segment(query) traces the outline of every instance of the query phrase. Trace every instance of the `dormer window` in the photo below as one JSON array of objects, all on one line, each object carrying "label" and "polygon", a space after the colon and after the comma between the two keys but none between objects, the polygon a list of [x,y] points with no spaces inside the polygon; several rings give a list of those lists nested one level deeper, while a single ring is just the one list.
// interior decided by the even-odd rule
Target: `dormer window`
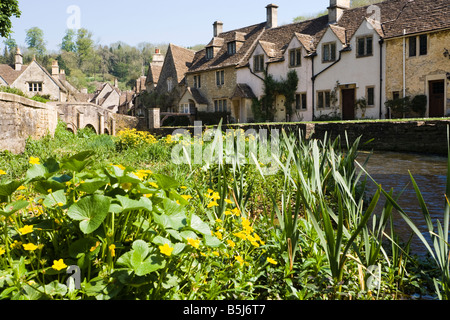
[{"label": "dormer window", "polygon": [[264,55],[258,55],[254,56],[254,72],[260,72],[264,71]]},{"label": "dormer window", "polygon": [[212,59],[214,56],[214,49],[213,47],[210,47],[206,48],[206,58],[208,59]]},{"label": "dormer window", "polygon": [[236,41],[231,41],[233,42],[229,42],[227,46],[228,46],[228,54],[230,55],[234,55],[236,52]]},{"label": "dormer window", "polygon": [[367,37],[363,37],[357,38],[357,56],[359,57],[363,57],[372,56],[373,54],[373,37],[371,36],[365,36]]},{"label": "dormer window", "polygon": [[323,45],[322,50],[322,61],[325,62],[332,62],[336,60],[336,43],[334,42],[332,43],[327,43]]},{"label": "dormer window", "polygon": [[292,67],[297,67],[301,66],[301,49],[299,48],[295,48],[297,49],[293,49],[289,50],[289,66]]}]

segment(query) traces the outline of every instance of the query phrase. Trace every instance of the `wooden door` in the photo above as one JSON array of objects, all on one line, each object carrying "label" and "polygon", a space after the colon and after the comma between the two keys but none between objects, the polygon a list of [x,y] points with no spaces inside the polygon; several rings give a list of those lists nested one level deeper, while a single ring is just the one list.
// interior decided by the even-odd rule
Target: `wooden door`
[{"label": "wooden door", "polygon": [[444,112],[445,106],[445,80],[440,80],[436,81],[429,81],[429,117],[444,117],[445,111]]},{"label": "wooden door", "polygon": [[342,116],[343,120],[354,120],[355,118],[355,89],[342,89]]}]

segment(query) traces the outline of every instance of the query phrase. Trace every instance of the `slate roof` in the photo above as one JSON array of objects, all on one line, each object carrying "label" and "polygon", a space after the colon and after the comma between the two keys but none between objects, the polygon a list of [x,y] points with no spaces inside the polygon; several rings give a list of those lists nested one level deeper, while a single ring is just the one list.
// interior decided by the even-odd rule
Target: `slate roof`
[{"label": "slate roof", "polygon": [[[212,39],[208,46],[222,44],[218,53],[210,60],[206,59],[206,48],[196,53],[192,66],[189,70],[190,73],[232,66],[240,67],[248,64],[248,58],[259,43],[269,57],[269,62],[281,61],[285,51],[294,36],[298,39],[309,52],[313,52],[329,26],[340,41],[345,45],[347,44],[364,21],[369,21],[381,37],[388,38],[402,36],[404,28],[407,34],[450,28],[450,0],[386,0],[375,5],[380,8],[381,24],[375,24],[370,19],[375,12],[368,11],[368,6],[346,10],[337,24],[329,25],[328,20],[328,15],[300,22],[280,26],[275,28],[265,29],[266,22],[222,33]],[[241,49],[234,55],[227,54],[227,43],[236,39],[237,34],[244,35],[245,41]]]},{"label": "slate roof", "polygon": [[246,84],[238,83],[233,94],[230,98],[231,99],[236,98],[255,99],[256,99],[256,96],[250,86]]},{"label": "slate roof", "polygon": [[28,66],[29,65],[22,65],[22,69],[20,71],[16,71],[15,69],[10,66],[6,64],[1,64],[0,67],[0,76],[10,85],[25,71]]},{"label": "slate roof", "polygon": [[192,64],[195,54],[194,50],[187,49],[173,44],[169,44],[169,47],[166,58],[172,58],[175,68],[176,75],[176,79],[177,83],[181,83],[184,79],[185,75],[188,71],[189,68]]},{"label": "slate roof", "polygon": [[158,83],[162,68],[162,65],[157,64],[153,64],[151,63],[149,67],[148,74],[147,73],[146,83],[152,83],[156,84]]}]

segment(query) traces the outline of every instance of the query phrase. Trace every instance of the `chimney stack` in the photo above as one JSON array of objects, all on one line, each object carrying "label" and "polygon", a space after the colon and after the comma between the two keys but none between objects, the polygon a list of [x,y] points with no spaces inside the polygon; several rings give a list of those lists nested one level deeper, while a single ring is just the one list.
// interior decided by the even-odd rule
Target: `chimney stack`
[{"label": "chimney stack", "polygon": [[274,28],[278,27],[278,23],[277,12],[278,6],[274,4],[270,4],[266,6],[267,12],[267,21],[266,28],[271,29],[269,28]]},{"label": "chimney stack", "polygon": [[117,88],[118,88],[118,79],[116,78],[114,78],[114,87]]},{"label": "chimney stack", "polygon": [[161,53],[159,48],[155,48],[155,52],[153,56],[152,57],[152,65],[160,66],[162,67],[164,63],[164,55],[162,54]]},{"label": "chimney stack", "polygon": [[21,71],[23,63],[23,55],[22,55],[19,47],[17,47],[15,58],[15,70],[17,71]]},{"label": "chimney stack", "polygon": [[345,10],[346,10],[350,9],[351,3],[350,5],[351,0],[330,0],[330,5],[328,8],[328,12],[329,24],[334,24],[338,22],[342,16]]},{"label": "chimney stack", "polygon": [[57,77],[59,77],[60,72],[59,71],[59,67],[57,59],[56,61],[55,59],[52,63],[52,76]]},{"label": "chimney stack", "polygon": [[218,37],[223,31],[223,22],[219,21],[215,21],[213,25],[213,33],[214,37]]}]

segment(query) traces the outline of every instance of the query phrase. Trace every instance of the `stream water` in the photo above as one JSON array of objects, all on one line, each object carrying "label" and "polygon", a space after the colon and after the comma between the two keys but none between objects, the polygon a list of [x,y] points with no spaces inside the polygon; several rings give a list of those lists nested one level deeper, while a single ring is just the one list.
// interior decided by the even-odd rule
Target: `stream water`
[{"label": "stream water", "polygon": [[[409,215],[411,219],[422,232],[426,238],[429,238],[425,228],[426,224],[408,172],[411,172],[421,192],[429,210],[435,225],[438,218],[443,224],[443,215],[445,204],[445,191],[447,168],[447,158],[445,157],[427,155],[386,152],[376,152],[372,154],[361,152],[358,158],[358,162],[362,164],[369,155],[369,160],[365,167],[367,171],[377,183],[381,184],[384,190],[389,191],[392,187],[394,191],[394,197],[401,192],[403,192],[398,202],[405,212]],[[407,241],[412,231],[398,213],[394,211],[394,228],[403,241]],[[417,236],[414,236],[411,245],[411,254],[424,255],[427,251]],[[375,185],[371,181],[368,185],[369,192],[372,193],[376,191]],[[380,212],[386,199],[382,196],[378,210]]]}]

